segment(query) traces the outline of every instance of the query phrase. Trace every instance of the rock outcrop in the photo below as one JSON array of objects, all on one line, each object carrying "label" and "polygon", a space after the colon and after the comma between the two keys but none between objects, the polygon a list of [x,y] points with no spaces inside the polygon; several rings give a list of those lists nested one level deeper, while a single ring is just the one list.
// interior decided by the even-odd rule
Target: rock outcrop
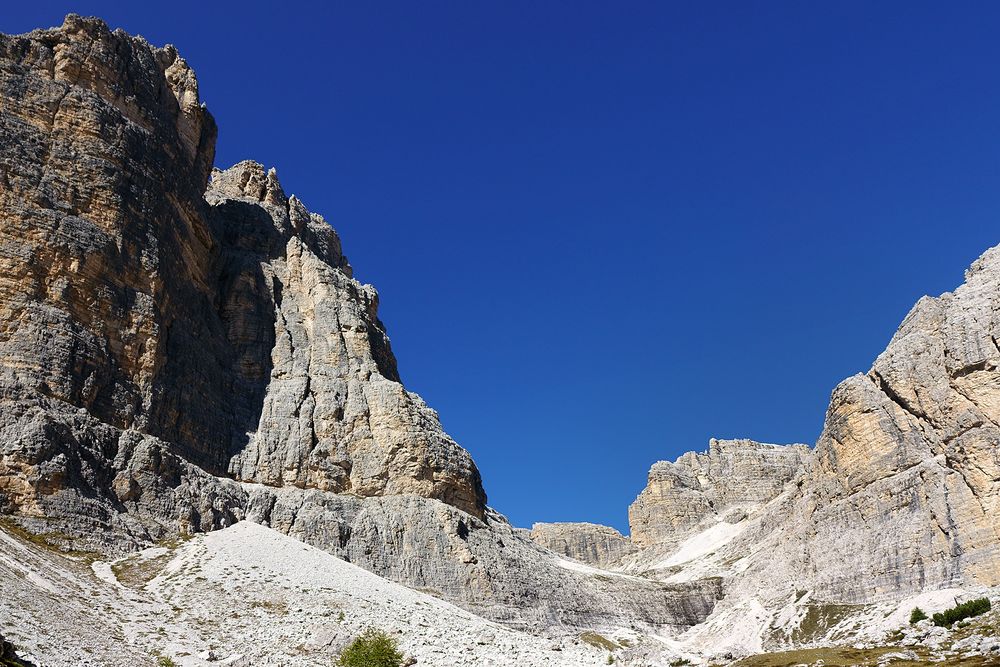
[{"label": "rock outcrop", "polygon": [[[985,591],[1000,584],[1000,297],[1000,245],[984,253],[966,273],[965,283],[953,292],[918,301],[869,372],[847,378],[833,392],[822,433],[812,453],[800,447],[780,449],[746,442],[714,443],[707,455],[684,454],[675,464],[656,463],[650,474],[650,483],[630,509],[634,542],[644,547],[624,568],[672,583],[713,576],[722,577],[725,596],[708,621],[688,637],[690,641],[717,648],[731,641],[742,650],[761,650],[803,637],[800,625],[817,615],[839,614],[841,619],[869,604],[895,601],[927,591],[956,588]],[[750,461],[741,471],[721,461]]]},{"label": "rock outcrop", "polygon": [[909,592],[961,584],[1000,585],[1000,364],[1000,246],[984,253],[966,273],[965,283],[953,292],[918,301],[869,372],[848,378],[834,390],[823,431],[816,445],[816,464],[796,508],[803,539],[798,548],[782,550],[822,597],[842,601],[867,601]]},{"label": "rock outcrop", "polygon": [[[320,218],[283,193],[274,175],[249,162],[215,174],[207,197],[216,130],[212,118],[199,102],[195,75],[172,47],[158,49],[96,21],[69,16],[62,28],[0,39],[0,139],[6,148],[0,162],[0,295],[0,509],[62,522],[69,533],[84,533],[87,519],[111,526],[130,508],[160,504],[166,515],[143,517],[211,529],[234,522],[237,489],[211,477],[348,492],[360,496],[409,493],[442,500],[481,518],[486,502],[479,475],[469,455],[443,432],[434,412],[401,386],[373,288],[354,281],[335,232]],[[144,482],[164,482],[179,494],[203,499],[178,507]],[[130,521],[129,531],[155,535],[162,531]],[[183,470],[187,463],[208,475]]]},{"label": "rock outcrop", "polygon": [[583,571],[534,544],[487,506],[480,475],[470,456],[444,432],[435,412],[401,384],[373,288],[356,281],[334,230],[280,186],[275,173],[251,161],[213,172],[215,123],[199,99],[195,75],[172,47],[157,48],[93,19],[69,16],[60,28],[0,38],[0,297],[0,513],[54,543],[80,550],[127,551],[174,534],[216,530],[250,518],[412,587],[423,588],[497,620],[520,626],[685,628],[707,617],[722,591],[716,579],[675,584]]},{"label": "rock outcrop", "polygon": [[6,641],[2,634],[0,634],[0,665],[7,667],[30,667],[29,663],[25,662],[18,658],[15,648],[10,642]]},{"label": "rock outcrop", "polygon": [[564,522],[562,523],[534,523],[529,535],[531,540],[543,547],[561,555],[586,563],[600,567],[610,567],[622,558],[637,550],[630,540],[611,527],[584,522],[578,523]]},{"label": "rock outcrop", "polygon": [[702,524],[723,521],[735,523],[743,519],[748,511],[777,497],[788,483],[808,469],[811,461],[811,449],[805,445],[774,445],[745,440],[723,440],[711,439],[707,453],[686,453],[673,462],[660,461],[653,465],[648,476],[648,484],[628,510],[632,542],[639,547],[658,545],[676,545]]}]

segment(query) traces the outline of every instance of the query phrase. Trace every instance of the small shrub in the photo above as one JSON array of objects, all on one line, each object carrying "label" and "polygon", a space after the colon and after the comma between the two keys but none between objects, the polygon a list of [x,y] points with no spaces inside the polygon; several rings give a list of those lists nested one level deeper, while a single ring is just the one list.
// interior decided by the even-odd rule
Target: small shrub
[{"label": "small shrub", "polygon": [[611,665],[615,664],[615,659],[613,655],[609,654],[607,657],[606,664]]},{"label": "small shrub", "polygon": [[175,662],[171,658],[167,657],[159,657],[157,660],[157,667],[177,667]]},{"label": "small shrub", "polygon": [[683,658],[672,661],[670,664],[671,667],[682,667],[691,664],[689,659]]},{"label": "small shrub", "polygon": [[985,613],[991,610],[991,604],[988,598],[979,598],[960,604],[943,612],[933,614],[932,619],[935,625],[949,628],[956,622]]},{"label": "small shrub", "polygon": [[926,620],[928,617],[924,611],[918,607],[916,607],[912,610],[909,621],[911,625],[918,623],[919,621]]},{"label": "small shrub", "polygon": [[372,628],[368,628],[347,647],[343,651],[336,663],[337,667],[400,667],[404,657],[398,650],[396,640],[388,636],[385,632]]}]

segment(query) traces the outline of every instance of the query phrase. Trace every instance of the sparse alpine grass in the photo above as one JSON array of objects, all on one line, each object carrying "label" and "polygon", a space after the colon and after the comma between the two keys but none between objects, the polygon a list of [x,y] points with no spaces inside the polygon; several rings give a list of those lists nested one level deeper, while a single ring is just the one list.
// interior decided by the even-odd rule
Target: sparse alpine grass
[{"label": "sparse alpine grass", "polygon": [[959,604],[952,608],[938,613],[933,614],[932,620],[935,625],[949,628],[955,623],[971,617],[978,616],[991,610],[991,604],[988,598],[979,598]]},{"label": "sparse alpine grass", "polygon": [[396,640],[390,637],[384,632],[375,628],[368,628],[349,645],[344,649],[336,663],[336,667],[401,667],[403,660],[403,656],[398,650]]}]

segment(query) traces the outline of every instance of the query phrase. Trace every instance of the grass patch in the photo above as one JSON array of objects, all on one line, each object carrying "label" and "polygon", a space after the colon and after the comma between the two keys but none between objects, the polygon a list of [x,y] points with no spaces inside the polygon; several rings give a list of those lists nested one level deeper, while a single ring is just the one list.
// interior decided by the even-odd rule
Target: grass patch
[{"label": "grass patch", "polygon": [[59,555],[80,559],[92,562],[102,557],[98,552],[74,549],[68,546],[76,538],[59,531],[53,531],[42,533],[32,533],[11,519],[0,519],[0,527],[11,534],[20,539]]},{"label": "grass patch", "polygon": [[142,589],[153,579],[162,572],[164,568],[173,558],[172,554],[168,553],[156,557],[143,559],[137,556],[133,556],[111,564],[112,571],[118,581],[127,587],[135,589]]},{"label": "grass patch", "polygon": [[251,603],[251,608],[254,609],[258,608],[263,609],[273,614],[281,616],[287,615],[289,607],[286,601],[282,600],[258,600]]},{"label": "grass patch", "polygon": [[619,644],[595,632],[588,631],[580,634],[580,639],[584,642],[592,646],[606,650],[613,651],[620,648]]},{"label": "grass patch", "polygon": [[854,612],[858,611],[861,607],[854,605],[832,604],[807,604],[805,614],[798,627],[791,631],[790,640],[795,644],[806,644],[820,640],[835,626]]},{"label": "grass patch", "polygon": [[911,651],[917,655],[916,659],[896,659],[886,663],[890,667],[926,667],[929,663],[939,667],[987,667],[996,665],[996,658],[988,656],[965,657],[959,656],[951,656],[939,661],[931,662],[931,653],[924,647],[909,647],[905,649],[894,647],[884,647],[869,649],[859,649],[848,647],[828,647],[761,654],[730,663],[730,667],[792,667],[821,664],[825,667],[876,667],[881,659],[888,654]]}]

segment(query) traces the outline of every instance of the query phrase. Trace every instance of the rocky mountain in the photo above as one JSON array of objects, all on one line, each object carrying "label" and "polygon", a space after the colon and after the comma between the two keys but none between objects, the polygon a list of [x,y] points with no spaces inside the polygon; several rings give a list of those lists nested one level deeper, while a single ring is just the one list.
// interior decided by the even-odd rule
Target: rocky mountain
[{"label": "rocky mountain", "polygon": [[513,626],[685,628],[707,617],[720,593],[717,580],[672,585],[629,575],[604,576],[578,569],[531,542],[487,506],[480,475],[470,456],[443,431],[436,413],[401,384],[373,288],[355,280],[334,229],[281,187],[274,171],[246,161],[224,171],[212,170],[216,124],[199,100],[196,76],[172,47],[157,48],[93,19],[69,16],[60,28],[0,38],[0,269],[0,511],[21,527],[73,550],[125,553],[180,534],[220,529],[249,518],[407,585],[430,592]]},{"label": "rocky mountain", "polygon": [[[402,384],[373,288],[356,280],[333,228],[283,189],[275,172],[249,160],[224,170],[214,169],[215,122],[199,100],[196,76],[172,46],[158,48],[95,20],[70,15],[59,28],[0,38],[0,393],[0,600],[0,629],[44,664],[73,664],[74,652],[96,646],[98,664],[153,664],[150,651],[165,650],[185,664],[209,663],[215,639],[228,641],[231,664],[264,664],[269,650],[280,664],[326,664],[359,621],[332,622],[306,597],[325,594],[366,623],[384,620],[406,636],[406,648],[428,664],[591,664],[614,654],[622,665],[668,664],[676,659],[725,661],[748,652],[827,641],[874,640],[917,602],[933,610],[972,593],[996,597],[1000,574],[1000,248],[984,253],[955,292],[919,301],[870,371],[836,387],[816,447],[712,439],[707,450],[653,465],[645,488],[629,509],[630,536],[589,523],[537,524],[529,531],[515,528],[488,504],[479,471],[468,453],[444,432],[436,413]],[[244,610],[249,620],[226,630],[197,615],[199,605],[231,610],[270,580],[286,607],[276,614],[263,597]],[[310,567],[345,584],[340,588],[308,576]],[[78,622],[91,607],[101,610],[98,626]],[[172,613],[167,640],[156,630],[162,615]],[[326,638],[321,646],[301,635],[303,626]],[[246,636],[261,621],[273,634]]]},{"label": "rocky mountain", "polygon": [[589,523],[535,523],[528,536],[531,540],[549,550],[561,555],[586,563],[602,567],[608,567],[618,562],[625,556],[635,552],[637,548],[629,539],[610,527]]},{"label": "rocky mountain", "polygon": [[747,511],[771,500],[780,494],[787,483],[810,467],[812,460],[811,450],[805,445],[782,446],[758,443],[750,440],[711,440],[706,454],[686,453],[673,463],[662,461],[653,465],[649,473],[647,486],[628,510],[632,541],[639,547],[679,543],[697,527],[720,521],[737,523],[747,516]]}]

